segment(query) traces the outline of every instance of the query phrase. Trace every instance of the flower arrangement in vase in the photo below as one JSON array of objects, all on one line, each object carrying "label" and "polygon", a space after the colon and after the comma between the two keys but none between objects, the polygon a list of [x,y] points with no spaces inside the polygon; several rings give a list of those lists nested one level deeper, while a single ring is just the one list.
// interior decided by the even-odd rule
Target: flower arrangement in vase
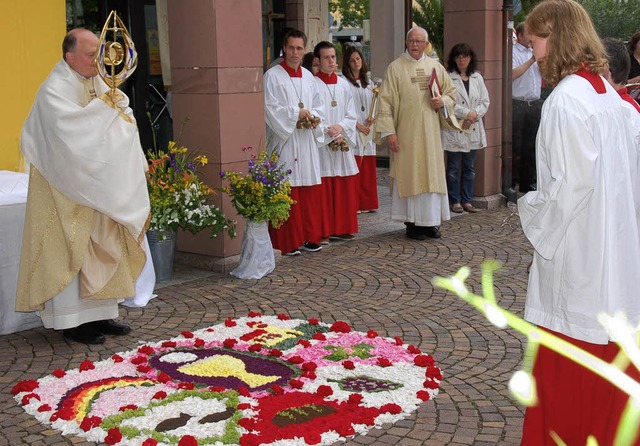
[{"label": "flower arrangement in vase", "polygon": [[248,172],[225,171],[220,173],[222,179],[227,180],[229,184],[221,189],[230,196],[236,211],[246,219],[240,262],[237,268],[231,271],[232,276],[244,279],[258,279],[271,272],[275,267],[275,259],[268,229],[269,224],[276,228],[280,227],[288,218],[291,207],[295,202],[291,197],[291,187],[287,176],[292,172],[278,163],[278,157],[276,153],[269,154],[265,151],[255,154],[250,146],[246,146],[241,149],[252,154],[248,162]]},{"label": "flower arrangement in vase", "polygon": [[269,154],[264,150],[257,155],[253,153],[251,146],[246,146],[241,149],[251,154],[248,164],[248,172],[225,171],[220,173],[222,179],[229,182],[228,186],[222,187],[221,190],[229,195],[237,212],[248,220],[259,222],[267,222],[277,229],[288,219],[291,205],[295,203],[291,196],[291,188],[288,176],[291,172],[278,163],[278,157],[276,152]]},{"label": "flower arrangement in vase", "polygon": [[147,183],[151,207],[151,218],[148,230],[160,233],[175,232],[178,228],[194,233],[209,229],[211,238],[215,236],[225,229],[231,237],[235,237],[235,221],[229,219],[212,203],[211,199],[215,192],[198,176],[200,168],[208,163],[207,157],[194,152],[174,141],[169,141],[167,151],[149,151],[148,155],[149,167],[148,179]]}]

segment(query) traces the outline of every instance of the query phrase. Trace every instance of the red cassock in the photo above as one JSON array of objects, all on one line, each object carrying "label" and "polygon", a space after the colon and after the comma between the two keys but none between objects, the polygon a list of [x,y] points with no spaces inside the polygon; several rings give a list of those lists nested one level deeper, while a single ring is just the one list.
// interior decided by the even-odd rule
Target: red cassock
[{"label": "red cassock", "polygon": [[[590,434],[596,438],[599,446],[613,446],[620,418],[629,396],[607,381],[584,367],[564,357],[545,347],[540,347],[533,370],[538,396],[537,406],[527,408],[523,430],[522,446],[557,446],[556,442],[550,434],[554,431],[566,445],[583,446],[587,444],[587,438]],[[605,345],[595,344],[577,340],[543,328],[545,330],[609,363],[614,359],[619,351],[618,345],[611,342]],[[636,380],[640,382],[640,372],[632,365],[627,368],[626,373]],[[640,446],[640,438],[630,445]]]},{"label": "red cassock", "polygon": [[323,195],[322,191],[323,189],[322,185],[291,187],[291,198],[297,202],[291,206],[289,218],[280,228],[276,229],[269,225],[269,231],[273,247],[280,250],[284,254],[295,251],[305,242],[320,244],[322,224],[322,213],[321,202]]}]

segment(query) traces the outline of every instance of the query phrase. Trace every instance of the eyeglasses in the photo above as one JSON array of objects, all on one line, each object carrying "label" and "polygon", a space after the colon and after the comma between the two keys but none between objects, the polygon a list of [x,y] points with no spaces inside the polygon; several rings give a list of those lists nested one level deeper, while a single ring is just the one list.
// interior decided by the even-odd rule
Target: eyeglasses
[{"label": "eyeglasses", "polygon": [[407,42],[409,44],[423,44],[427,42],[426,40],[418,40],[408,39]]}]

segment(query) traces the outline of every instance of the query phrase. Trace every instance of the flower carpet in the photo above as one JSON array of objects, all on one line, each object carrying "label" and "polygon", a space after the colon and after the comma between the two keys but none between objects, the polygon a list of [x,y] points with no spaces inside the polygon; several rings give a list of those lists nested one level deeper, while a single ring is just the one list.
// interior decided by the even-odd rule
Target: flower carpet
[{"label": "flower carpet", "polygon": [[227,320],[222,324],[192,332],[184,332],[172,339],[143,345],[137,349],[118,354],[99,362],[83,361],[78,369],[65,371],[60,368],[42,379],[20,381],[12,390],[17,402],[40,422],[59,430],[64,434],[83,437],[87,440],[113,445],[152,446],[242,445],[329,445],[388,423],[393,423],[409,415],[423,402],[436,396],[442,376],[432,357],[397,338],[380,337],[375,331],[356,332],[344,321],[330,325],[314,320],[290,319],[287,315],[267,316],[251,312],[248,317]]}]

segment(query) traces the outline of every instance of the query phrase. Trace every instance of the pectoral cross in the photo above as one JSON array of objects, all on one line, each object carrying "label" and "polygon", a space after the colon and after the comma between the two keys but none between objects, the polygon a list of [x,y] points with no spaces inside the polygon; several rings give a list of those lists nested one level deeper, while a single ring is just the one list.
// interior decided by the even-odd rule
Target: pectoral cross
[{"label": "pectoral cross", "polygon": [[411,80],[412,84],[418,84],[420,90],[422,91],[426,91],[428,90],[429,82],[429,78],[426,74],[425,70],[421,68],[417,68],[419,69],[416,69],[416,75],[412,77],[411,76]]}]

